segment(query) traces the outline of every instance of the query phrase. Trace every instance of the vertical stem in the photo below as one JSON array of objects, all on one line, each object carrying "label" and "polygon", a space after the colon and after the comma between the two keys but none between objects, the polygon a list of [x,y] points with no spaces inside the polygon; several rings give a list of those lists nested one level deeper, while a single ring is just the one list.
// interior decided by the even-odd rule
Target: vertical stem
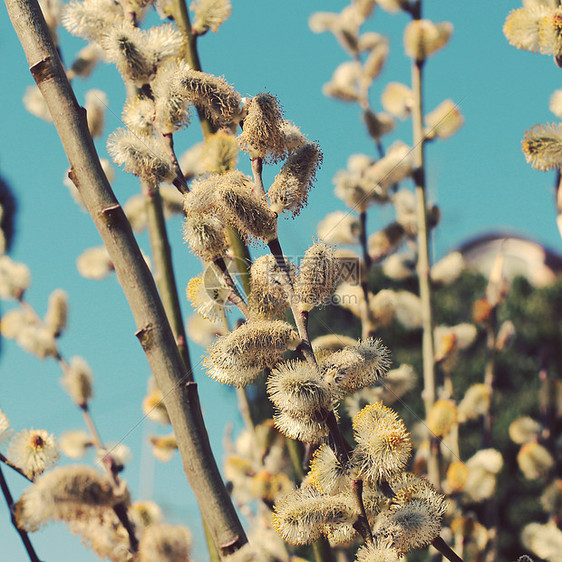
[{"label": "vertical stem", "polygon": [[[423,396],[426,414],[428,416],[435,400],[435,371],[433,329],[433,320],[429,271],[429,233],[427,221],[426,200],[425,153],[425,144],[423,122],[423,60],[412,60],[412,86],[414,101],[412,109],[414,172],[413,177],[415,182],[416,208],[418,234],[417,238],[418,246],[418,252],[417,271],[422,311],[422,317],[423,337],[422,341],[423,363],[423,377],[424,385]],[[428,463],[428,472],[429,480],[439,488],[440,480],[438,460],[434,452],[436,448],[432,447]],[[422,4],[420,0],[410,6],[414,19],[421,19]]]},{"label": "vertical stem", "polygon": [[360,236],[360,241],[363,253],[363,258],[366,271],[367,276],[371,266],[372,261],[368,252],[367,237],[367,213],[365,209],[360,212],[361,231]]},{"label": "vertical stem", "polygon": [[36,553],[27,532],[19,528],[17,525],[13,511],[14,502],[6,480],[5,479],[1,466],[0,467],[0,486],[10,513],[12,523],[19,535],[25,548],[31,562],[41,562]]},{"label": "vertical stem", "polygon": [[412,68],[412,83],[415,103],[412,112],[413,121],[414,171],[418,233],[418,258],[417,267],[422,305],[423,329],[423,364],[424,386],[424,402],[428,412],[435,400],[435,376],[432,309],[429,273],[429,236],[426,207],[425,158],[423,127],[422,71],[423,67],[423,61],[413,61]]},{"label": "vertical stem", "polygon": [[[174,18],[179,28],[184,34],[186,38],[184,57],[187,62],[192,69],[198,71],[202,71],[202,69],[197,47],[197,36],[193,33],[188,9],[185,0],[172,0],[172,7]],[[202,111],[197,109],[202,131],[205,138],[217,131],[208,120]]]},{"label": "vertical stem", "polygon": [[141,181],[141,186],[145,201],[149,236],[155,271],[155,278],[161,299],[181,356],[186,367],[188,380],[193,381],[193,376],[184,324],[180,306],[171,253],[163,211],[162,202],[158,188],[151,186],[146,181]]},{"label": "vertical stem", "polygon": [[255,184],[258,190],[258,195],[262,195],[265,196],[265,191],[262,174],[263,168],[263,160],[259,156],[255,158],[251,159],[251,165]]}]

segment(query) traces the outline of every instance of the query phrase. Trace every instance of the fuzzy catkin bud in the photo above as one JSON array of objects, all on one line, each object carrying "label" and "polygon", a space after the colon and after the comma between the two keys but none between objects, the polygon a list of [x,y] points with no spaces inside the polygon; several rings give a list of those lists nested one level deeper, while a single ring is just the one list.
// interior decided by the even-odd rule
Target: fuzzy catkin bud
[{"label": "fuzzy catkin bud", "polygon": [[310,470],[308,476],[309,483],[313,486],[321,493],[332,495],[345,491],[350,485],[350,478],[347,467],[341,464],[333,450],[329,445],[325,444],[316,449],[310,465]]},{"label": "fuzzy catkin bud", "polygon": [[404,34],[404,43],[406,54],[417,61],[422,61],[446,45],[453,30],[453,25],[449,22],[434,23],[428,20],[414,20],[407,25]]},{"label": "fuzzy catkin bud", "polygon": [[414,500],[401,506],[393,506],[389,512],[382,514],[375,524],[374,531],[383,533],[391,540],[393,548],[400,554],[405,554],[415,549],[423,548],[429,545],[434,539],[438,537],[441,530],[441,516],[437,516],[427,503],[421,500]]},{"label": "fuzzy catkin bud", "polygon": [[79,459],[83,457],[88,449],[93,446],[92,437],[82,430],[74,430],[72,431],[67,431],[60,436],[60,448],[63,453],[70,458],[75,459]]},{"label": "fuzzy catkin bud", "polygon": [[102,137],[105,118],[105,111],[108,102],[106,94],[102,91],[97,89],[92,89],[87,92],[85,96],[85,107],[87,116],[88,128],[90,133],[93,138]]},{"label": "fuzzy catkin bud", "polygon": [[114,271],[114,267],[105,246],[100,246],[85,250],[77,259],[76,265],[80,274],[87,279],[100,280],[108,276]]},{"label": "fuzzy catkin bud", "polygon": [[200,34],[204,33],[209,29],[216,33],[219,26],[231,16],[231,4],[230,0],[194,0],[190,7],[194,13],[193,32]]},{"label": "fuzzy catkin bud", "polygon": [[276,97],[266,93],[260,93],[251,99],[247,107],[247,112],[243,122],[243,133],[237,138],[242,149],[248,152],[252,158],[259,157],[275,163],[285,157],[287,152],[286,136],[283,131],[284,122],[280,105]]},{"label": "fuzzy catkin bud", "polygon": [[427,426],[430,432],[437,437],[442,437],[448,434],[457,421],[457,407],[451,400],[438,400],[433,406],[428,416]]},{"label": "fuzzy catkin bud", "polygon": [[85,0],[81,1],[73,0],[63,7],[62,22],[63,26],[73,35],[89,40],[99,40],[106,29],[122,20],[122,7],[111,0]]},{"label": "fuzzy catkin bud", "polygon": [[[283,273],[281,271],[274,256],[269,254],[256,259],[252,265],[250,271],[250,294],[248,300],[248,304],[252,312],[259,317],[270,319],[277,318],[285,318],[286,309],[289,307],[288,296],[282,282]],[[291,263],[291,277],[294,277],[294,268]]]},{"label": "fuzzy catkin bud", "polygon": [[53,435],[48,433],[46,430],[25,429],[17,434],[11,439],[8,450],[8,458],[26,474],[28,478],[33,479],[42,474],[44,470],[58,461],[59,457],[59,450]]},{"label": "fuzzy catkin bud", "polygon": [[148,135],[152,133],[154,129],[155,111],[155,106],[154,101],[148,98],[137,97],[135,100],[128,100],[123,110],[122,118],[124,125],[134,133],[140,135]]},{"label": "fuzzy catkin bud", "polygon": [[54,337],[59,337],[65,329],[67,324],[68,306],[68,298],[66,292],[59,289],[50,294],[47,312],[45,318],[45,324]]},{"label": "fuzzy catkin bud", "polygon": [[330,524],[335,525],[354,522],[357,517],[355,513],[352,501],[348,497],[322,495],[312,488],[301,488],[289,494],[276,503],[273,518],[273,525],[283,539],[291,544],[309,544],[321,537],[325,525]]},{"label": "fuzzy catkin bud", "polygon": [[373,385],[385,375],[390,366],[390,356],[387,348],[382,345],[381,340],[368,339],[358,342],[352,346],[345,347],[321,361],[320,366],[326,380],[330,382],[335,395],[350,393]]},{"label": "fuzzy catkin bud", "polygon": [[267,389],[270,399],[277,408],[296,417],[301,416],[319,421],[326,417],[332,406],[331,395],[329,387],[319,374],[317,369],[306,362],[300,361],[291,361],[278,365],[271,373],[267,382]]},{"label": "fuzzy catkin bud", "polygon": [[191,534],[188,529],[180,525],[176,526],[165,524],[149,525],[142,535],[139,545],[139,550],[140,562],[188,562],[190,558],[189,555],[191,549],[192,539]]},{"label": "fuzzy catkin bud", "polygon": [[543,125],[543,124],[536,125],[526,132],[522,142],[522,150],[528,163],[529,163],[536,169],[544,171],[556,168],[562,164],[562,124],[557,123]]},{"label": "fuzzy catkin bud", "polygon": [[293,216],[298,215],[300,211],[307,203],[308,192],[315,178],[316,172],[322,162],[322,153],[316,143],[305,143],[290,155],[268,191],[271,209],[277,213],[287,210],[292,212]]},{"label": "fuzzy catkin bud", "polygon": [[92,384],[93,380],[93,375],[91,370],[86,361],[78,356],[71,359],[69,367],[65,374],[61,380],[62,385],[76,404],[81,407],[86,407],[93,394]]},{"label": "fuzzy catkin bud", "polygon": [[256,237],[267,242],[277,237],[277,217],[269,208],[265,200],[253,191],[253,184],[245,175],[238,171],[232,171],[216,177],[216,201],[217,207],[226,224],[239,231],[241,235]]},{"label": "fuzzy catkin bud", "polygon": [[536,440],[541,431],[541,425],[535,420],[527,416],[526,416],[515,419],[510,425],[508,432],[512,441],[517,444],[523,444]]},{"label": "fuzzy catkin bud", "polygon": [[397,249],[404,239],[406,234],[404,227],[400,224],[395,222],[368,237],[368,249],[370,257],[376,262],[381,260]]},{"label": "fuzzy catkin bud", "polygon": [[189,115],[187,107],[188,100],[184,90],[179,86],[178,81],[174,78],[187,67],[186,63],[177,61],[171,61],[165,66],[159,69],[154,80],[152,81],[151,86],[155,101],[155,113],[154,124],[157,130],[163,134],[167,134],[172,133],[189,123]]},{"label": "fuzzy catkin bud", "polygon": [[221,174],[234,170],[236,166],[236,162],[238,154],[238,145],[234,136],[226,132],[218,132],[208,136],[205,140],[203,147],[202,162],[206,172]]},{"label": "fuzzy catkin bud", "polygon": [[229,334],[217,340],[208,350],[208,355],[203,362],[209,369],[209,375],[220,382],[240,387],[244,386],[253,381],[256,377],[265,367],[272,366],[279,361],[283,352],[289,349],[296,349],[301,340],[288,322],[279,321],[254,320],[244,324]]},{"label": "fuzzy catkin bud", "polygon": [[42,525],[52,520],[60,520],[64,521],[83,520],[100,513],[126,498],[126,495],[117,495],[107,477],[92,468],[85,466],[72,465],[58,468],[44,475],[29,488],[24,493],[15,508],[16,518],[19,527],[29,531],[35,531]]},{"label": "fuzzy catkin bud", "polygon": [[360,97],[360,84],[363,78],[363,70],[360,62],[356,61],[349,61],[341,64],[337,67],[333,74],[331,81],[325,84],[322,89],[324,95],[344,101],[352,102],[357,101]]},{"label": "fuzzy catkin bud", "polygon": [[76,78],[74,77],[88,78],[96,66],[102,56],[103,52],[97,43],[91,43],[80,50],[67,73],[69,80]]},{"label": "fuzzy catkin bud", "polygon": [[204,273],[191,279],[188,284],[186,291],[187,297],[198,314],[203,318],[211,320],[216,320],[222,318],[229,303],[229,298],[232,292],[226,285],[220,271],[215,267],[209,266]]},{"label": "fuzzy catkin bud", "polygon": [[425,135],[427,139],[439,138],[444,139],[448,138],[457,132],[464,123],[464,118],[460,112],[459,106],[449,99],[444,101],[434,110],[425,116],[425,120],[426,128]]},{"label": "fuzzy catkin bud", "polygon": [[336,211],[327,215],[318,225],[317,230],[319,238],[329,244],[357,244],[359,241],[359,236],[361,232],[361,224],[358,218],[348,212],[340,211]]},{"label": "fuzzy catkin bud", "polygon": [[109,136],[107,143],[107,148],[115,163],[119,166],[123,165],[126,172],[136,175],[154,184],[164,181],[171,183],[175,177],[171,160],[162,143],[159,139],[148,136],[138,136],[125,129],[119,129]]},{"label": "fuzzy catkin bud", "polygon": [[17,299],[21,297],[26,289],[30,286],[31,278],[29,269],[25,264],[16,262],[6,255],[0,255],[0,298],[5,299]]},{"label": "fuzzy catkin bud", "polygon": [[393,116],[399,119],[406,119],[410,113],[414,103],[413,92],[408,86],[397,82],[390,82],[386,87],[381,97],[381,102],[384,109]]},{"label": "fuzzy catkin bud", "polygon": [[324,243],[316,243],[307,250],[303,257],[295,283],[295,298],[301,310],[310,310],[316,306],[322,306],[328,302],[335,287],[337,280],[337,264],[334,253],[334,250]]},{"label": "fuzzy catkin bud", "polygon": [[204,113],[211,121],[220,126],[226,126],[235,121],[238,115],[241,97],[223,78],[190,69],[186,63],[178,63],[176,75],[173,79],[173,89],[180,95],[184,96],[187,102],[194,105]]},{"label": "fuzzy catkin bud", "polygon": [[538,479],[542,477],[546,477],[552,467],[555,463],[553,457],[547,449],[541,445],[535,442],[529,442],[522,446],[517,456],[517,462],[526,479],[533,480]]}]

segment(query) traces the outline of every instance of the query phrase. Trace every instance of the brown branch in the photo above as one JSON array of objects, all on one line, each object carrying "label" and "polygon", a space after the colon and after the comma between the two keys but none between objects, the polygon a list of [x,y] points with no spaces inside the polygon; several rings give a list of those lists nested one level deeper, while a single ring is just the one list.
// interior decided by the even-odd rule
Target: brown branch
[{"label": "brown branch", "polygon": [[180,355],[152,277],[145,263],[123,211],[117,202],[103,171],[87,126],[85,112],[78,104],[69,83],[36,0],[6,0],[9,14],[23,47],[34,78],[47,103],[71,166],[72,174],[84,202],[105,244],[134,316],[140,339],[160,389],[175,432],[185,471],[221,554],[233,553],[248,541],[225,488],[210,447],[200,408],[196,385],[189,382],[185,366]]}]

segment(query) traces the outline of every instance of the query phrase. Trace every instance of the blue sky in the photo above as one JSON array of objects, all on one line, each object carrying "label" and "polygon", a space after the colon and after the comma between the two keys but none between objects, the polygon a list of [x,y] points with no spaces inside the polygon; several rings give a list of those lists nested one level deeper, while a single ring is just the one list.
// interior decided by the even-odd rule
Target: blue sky
[{"label": "blue sky", "polygon": [[[81,355],[90,363],[96,378],[93,413],[105,441],[124,440],[135,456],[125,475],[136,498],[152,497],[161,503],[170,522],[189,524],[196,536],[196,553],[202,550],[197,511],[177,457],[169,464],[152,463],[142,452],[142,441],[157,428],[142,423],[141,403],[150,371],[134,335],[135,326],[122,293],[114,277],[98,283],[80,278],[74,260],[86,248],[101,243],[89,217],[74,204],[61,182],[68,164],[53,127],[26,113],[21,100],[26,87],[32,83],[23,53],[4,9],[0,18],[0,60],[4,71],[0,99],[0,172],[16,192],[19,209],[13,258],[28,264],[34,280],[27,298],[43,315],[50,292],[59,287],[68,291],[71,306],[69,330],[60,341],[65,356]],[[526,164],[519,146],[524,131],[535,124],[555,120],[548,110],[549,95],[560,86],[560,71],[549,57],[514,50],[501,34],[506,13],[521,3],[504,0],[489,2],[441,1],[426,2],[425,18],[453,21],[455,29],[449,46],[429,60],[426,71],[426,111],[430,111],[447,97],[458,103],[467,121],[459,133],[447,141],[437,141],[427,148],[429,198],[440,205],[443,219],[434,237],[435,259],[477,234],[493,230],[506,230],[527,235],[557,251],[560,247],[552,190],[553,174],[534,171]],[[295,122],[309,138],[318,141],[324,153],[324,164],[306,210],[295,220],[282,220],[281,239],[287,254],[299,255],[310,245],[318,222],[325,214],[344,207],[333,194],[332,178],[354,152],[375,155],[374,146],[366,135],[356,106],[323,97],[321,89],[337,65],[349,58],[330,34],[313,35],[308,28],[307,19],[315,10],[339,11],[346,2],[331,0],[286,1],[234,0],[232,18],[215,34],[210,34],[199,41],[203,70],[223,76],[244,96],[266,91],[279,96],[287,118]],[[0,404],[17,431],[28,427],[44,428],[55,433],[82,427],[82,419],[60,387],[58,365],[37,360],[6,342],[0,360]],[[200,368],[196,371],[204,412],[219,463],[226,422],[240,429],[234,393],[209,380]],[[389,35],[391,51],[385,70],[372,89],[372,105],[380,110],[379,96],[388,80],[409,83],[409,62],[402,50],[402,29],[408,18],[403,15],[389,15],[379,10],[365,28]],[[42,560],[95,560],[61,525],[53,525],[32,537]],[[115,68],[103,65],[86,82],[78,80],[75,85],[79,101],[93,87],[107,91],[111,112],[120,115],[125,91]],[[181,242],[181,222],[176,218],[169,226],[185,314],[190,308],[183,298],[183,289],[190,277],[199,271],[199,263]],[[25,554],[8,521],[8,513],[0,505],[0,542],[6,560],[25,560]],[[138,191],[136,179],[120,172],[113,186],[121,203]],[[84,42],[61,30],[61,46],[67,62]],[[175,139],[179,152],[200,139],[195,119],[191,127]],[[390,208],[370,213],[370,232],[382,227],[393,218]],[[387,146],[396,139],[412,142],[408,121],[384,141]],[[15,496],[23,489],[20,477],[7,473]],[[120,125],[117,117],[107,114],[105,136]],[[204,350],[192,346],[193,363],[197,365]],[[141,247],[148,251],[147,237],[140,236]],[[98,145],[100,155],[106,156],[103,140]],[[264,177],[272,179],[275,171],[267,169]],[[142,472],[139,468],[141,457],[147,461]]]}]

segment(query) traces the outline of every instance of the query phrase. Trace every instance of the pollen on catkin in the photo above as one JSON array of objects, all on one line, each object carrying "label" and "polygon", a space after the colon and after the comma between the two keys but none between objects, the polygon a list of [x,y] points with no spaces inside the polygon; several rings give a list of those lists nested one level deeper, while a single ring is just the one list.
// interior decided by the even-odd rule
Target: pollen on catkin
[{"label": "pollen on catkin", "polygon": [[267,93],[262,93],[252,97],[247,106],[247,112],[243,122],[243,132],[238,138],[239,144],[243,150],[249,153],[251,158],[260,157],[269,162],[277,162],[285,157],[288,149],[283,129],[285,124],[279,102],[275,96]]},{"label": "pollen on catkin", "polygon": [[449,433],[449,432],[457,422],[457,408],[453,401],[443,399],[435,402],[428,415],[427,424],[429,430],[435,437],[443,437]]},{"label": "pollen on catkin", "polygon": [[445,22],[435,23],[429,20],[414,20],[407,25],[404,34],[404,43],[406,54],[417,61],[422,61],[437,51],[445,46],[448,42],[453,30],[453,25],[449,22]]},{"label": "pollen on catkin", "polygon": [[301,261],[298,274],[295,280],[295,299],[301,310],[310,310],[316,306],[321,306],[328,303],[336,284],[338,270],[334,250],[325,243],[320,242],[312,245],[305,253]]},{"label": "pollen on catkin", "polygon": [[76,520],[83,520],[101,513],[121,501],[126,500],[126,495],[123,489],[123,495],[117,495],[108,478],[91,467],[76,465],[72,465],[58,468],[44,475],[25,491],[15,507],[15,513],[18,526],[28,531],[36,531],[41,525],[53,520],[71,521]]},{"label": "pollen on catkin", "polygon": [[335,396],[341,396],[373,385],[385,375],[391,364],[389,350],[382,345],[381,340],[371,338],[358,342],[352,346],[348,346],[328,356],[319,363],[325,378],[329,380]]},{"label": "pollen on catkin", "polygon": [[368,405],[353,418],[353,427],[357,445],[353,452],[352,459],[353,463],[357,468],[359,474],[371,482],[376,483],[388,480],[394,475],[403,471],[410,457],[412,446],[410,436],[403,422],[394,411],[378,403]]},{"label": "pollen on catkin", "polygon": [[171,183],[175,177],[175,174],[170,157],[159,139],[148,136],[139,136],[126,129],[120,128],[110,135],[107,142],[108,151],[117,165],[123,165],[126,172],[131,173],[155,184],[165,181]]},{"label": "pollen on catkin", "polygon": [[186,290],[187,298],[191,303],[196,312],[203,318],[214,320],[221,318],[228,306],[229,298],[232,292],[225,284],[221,274],[214,266],[209,266],[205,272],[191,279],[188,284]]},{"label": "pollen on catkin", "polygon": [[273,367],[280,359],[283,352],[289,349],[295,349],[301,341],[291,325],[283,321],[253,320],[244,324],[226,336],[220,338],[208,348],[208,354],[205,358],[204,363],[208,368],[209,375],[221,382],[239,387],[253,381],[260,371],[267,367]]},{"label": "pollen on catkin", "polygon": [[314,181],[316,172],[322,161],[322,153],[317,144],[307,142],[293,152],[288,158],[267,193],[271,209],[277,213],[291,211],[294,216],[298,215],[301,209],[306,205],[309,191]]},{"label": "pollen on catkin", "polygon": [[558,123],[553,123],[549,124],[540,124],[536,125],[526,132],[522,142],[522,150],[528,163],[529,163],[536,169],[544,171],[559,167],[562,163],[562,124]]},{"label": "pollen on catkin", "polygon": [[271,401],[280,410],[287,412],[296,417],[302,416],[319,421],[324,419],[332,408],[331,394],[328,386],[315,367],[304,361],[291,361],[278,364],[272,371],[267,380],[267,391]]},{"label": "pollen on catkin", "polygon": [[310,464],[310,469],[308,475],[308,480],[319,492],[330,495],[334,495],[344,491],[350,487],[350,477],[348,468],[340,462],[333,450],[328,444],[322,444],[314,453],[313,458]]},{"label": "pollen on catkin", "polygon": [[25,429],[17,434],[11,439],[8,450],[8,458],[26,474],[30,479],[34,479],[41,474],[48,468],[57,462],[59,458],[59,449],[54,437],[45,430]]}]

